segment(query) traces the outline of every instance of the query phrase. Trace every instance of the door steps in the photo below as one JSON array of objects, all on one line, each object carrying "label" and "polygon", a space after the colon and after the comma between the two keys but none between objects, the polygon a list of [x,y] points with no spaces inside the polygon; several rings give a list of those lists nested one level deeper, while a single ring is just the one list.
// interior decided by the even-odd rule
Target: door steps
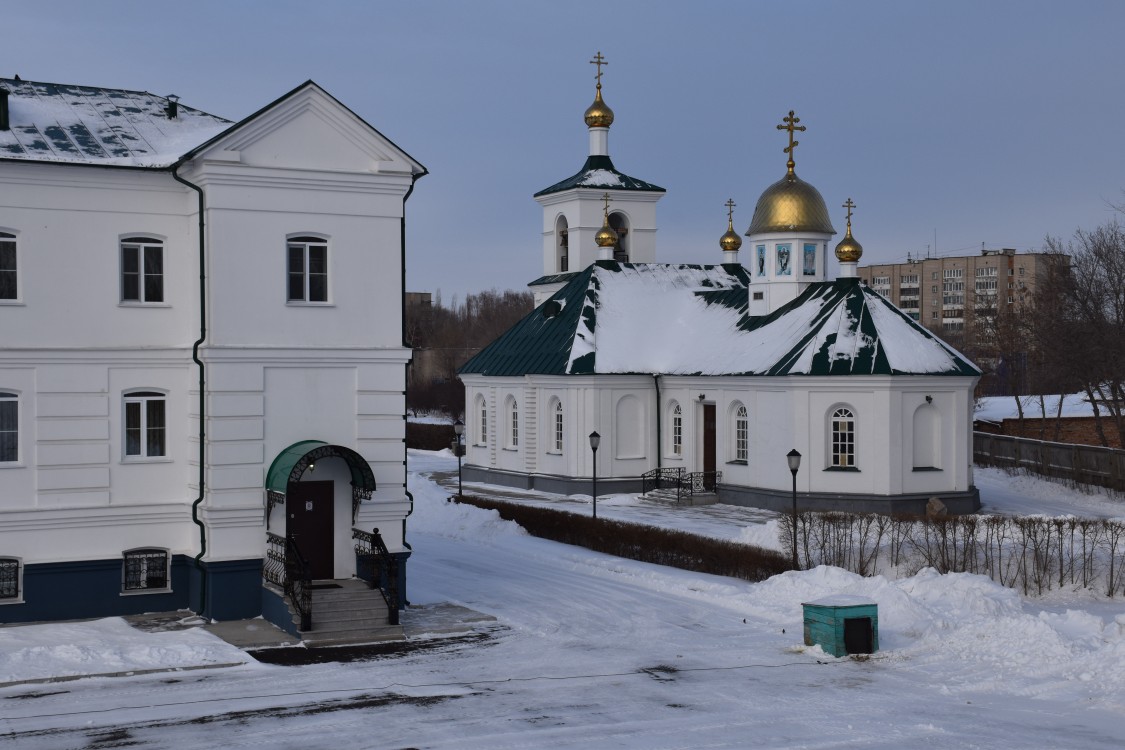
[{"label": "door steps", "polygon": [[389,624],[389,610],[380,590],[370,588],[366,582],[359,579],[313,581],[312,593],[312,630],[299,631],[300,618],[289,600],[285,601],[300,638],[307,646],[328,646],[371,643],[405,638],[402,626]]}]

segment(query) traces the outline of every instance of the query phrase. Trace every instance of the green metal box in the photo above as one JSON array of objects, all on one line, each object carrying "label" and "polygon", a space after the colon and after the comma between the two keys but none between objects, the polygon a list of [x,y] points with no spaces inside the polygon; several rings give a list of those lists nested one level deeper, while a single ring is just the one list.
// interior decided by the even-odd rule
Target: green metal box
[{"label": "green metal box", "polygon": [[863,597],[852,595],[834,595],[803,604],[804,616],[804,643],[809,646],[818,645],[826,652],[837,657],[853,654],[869,654],[878,651],[878,624],[877,603]]}]

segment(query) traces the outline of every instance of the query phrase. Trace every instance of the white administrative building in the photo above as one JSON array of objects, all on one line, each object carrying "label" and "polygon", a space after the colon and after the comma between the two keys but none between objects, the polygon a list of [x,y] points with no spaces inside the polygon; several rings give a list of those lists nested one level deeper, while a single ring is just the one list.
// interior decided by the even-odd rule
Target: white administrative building
[{"label": "white administrative building", "polygon": [[399,565],[398,595],[405,598],[405,520],[412,506],[405,486],[404,385],[409,352],[402,338],[405,203],[424,167],[314,82],[306,82],[238,123],[145,92],[0,78],[0,433],[0,622],[48,620],[191,608],[215,619],[287,614],[262,578],[270,560],[283,566],[289,542],[298,544],[315,579],[351,578],[358,572],[352,530],[380,534]]}]

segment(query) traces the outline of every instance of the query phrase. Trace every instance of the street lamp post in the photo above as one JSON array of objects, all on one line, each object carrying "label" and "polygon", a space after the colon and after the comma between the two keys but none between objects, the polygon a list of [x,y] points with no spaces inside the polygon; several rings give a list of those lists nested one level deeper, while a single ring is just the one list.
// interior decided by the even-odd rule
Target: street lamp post
[{"label": "street lamp post", "polygon": [[593,482],[592,490],[593,498],[593,518],[597,519],[597,476],[596,455],[600,442],[600,434],[595,431],[589,434],[589,441],[593,456],[593,472],[592,470]]},{"label": "street lamp post", "polygon": [[461,420],[457,420],[454,424],[455,440],[455,450],[458,460],[458,498],[462,498],[462,457],[464,453],[462,441],[462,437],[464,433],[465,425]]},{"label": "street lamp post", "polygon": [[793,570],[799,570],[797,547],[797,487],[796,480],[801,461],[802,456],[796,449],[792,449],[787,455],[788,466],[792,476],[792,563]]}]

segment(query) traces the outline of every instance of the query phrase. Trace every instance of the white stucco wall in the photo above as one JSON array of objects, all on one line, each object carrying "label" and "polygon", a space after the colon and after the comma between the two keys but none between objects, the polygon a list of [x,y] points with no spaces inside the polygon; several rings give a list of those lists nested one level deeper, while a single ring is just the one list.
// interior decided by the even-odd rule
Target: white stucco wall
[{"label": "white stucco wall", "polygon": [[[378,490],[360,509],[358,526],[379,527],[391,551],[403,549],[402,523],[410,509],[405,487],[404,370],[410,351],[401,346],[401,217],[414,166],[401,152],[317,89],[303,90],[212,147],[180,171],[206,192],[207,338],[199,353],[206,366],[206,497],[202,507],[210,561],[260,557],[265,547],[264,478],[276,453],[297,440],[318,439],[357,450],[371,464]],[[0,227],[17,234],[21,299],[2,305],[4,347],[0,351],[0,389],[20,395],[20,462],[0,465],[0,555],[20,557],[26,563],[118,557],[124,549],[151,545],[194,556],[200,547],[190,508],[198,493],[199,449],[198,377],[191,349],[200,329],[197,195],[166,172],[28,163],[6,165],[0,173]],[[328,237],[330,299],[325,305],[294,305],[286,302],[286,237],[298,232]],[[120,303],[120,239],[134,234],[163,240],[165,300],[157,305]],[[124,457],[122,394],[134,388],[166,393],[167,449],[164,457],[142,460]],[[337,575],[352,572],[350,487],[345,479],[336,490],[348,509],[337,517]]]}]

